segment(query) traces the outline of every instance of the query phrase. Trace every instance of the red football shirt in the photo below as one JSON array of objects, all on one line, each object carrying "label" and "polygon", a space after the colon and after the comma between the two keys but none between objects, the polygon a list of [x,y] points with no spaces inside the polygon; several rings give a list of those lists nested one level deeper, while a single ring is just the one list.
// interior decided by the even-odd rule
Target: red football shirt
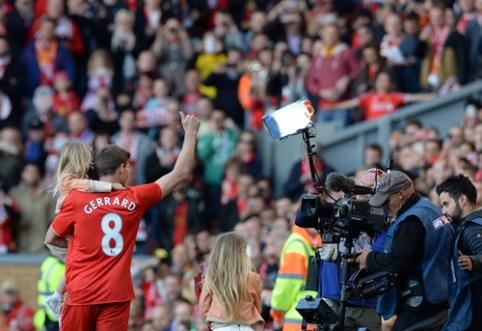
[{"label": "red football shirt", "polygon": [[380,94],[376,92],[369,92],[360,96],[358,99],[360,105],[364,111],[364,115],[366,120],[372,120],[389,114],[393,112],[405,103],[406,103],[406,94],[401,93],[393,92],[386,94]]},{"label": "red football shirt", "polygon": [[75,190],[71,191],[64,203],[62,210],[56,217],[51,226],[54,232],[61,237],[71,234],[66,262],[67,303],[71,305],[87,305],[129,301],[135,298],[130,269],[138,228],[144,212],[162,198],[162,188],[157,184],[151,183],[108,193],[85,193]]}]

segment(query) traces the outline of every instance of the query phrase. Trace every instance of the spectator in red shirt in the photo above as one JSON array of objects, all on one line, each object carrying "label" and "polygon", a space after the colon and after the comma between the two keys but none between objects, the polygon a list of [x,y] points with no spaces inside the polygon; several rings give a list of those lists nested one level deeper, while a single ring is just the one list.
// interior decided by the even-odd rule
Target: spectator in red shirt
[{"label": "spectator in red shirt", "polygon": [[22,301],[19,296],[19,288],[14,279],[6,279],[2,282],[1,291],[1,312],[5,317],[5,322],[6,330],[31,331],[35,330],[33,323],[33,318],[34,312],[24,303]]},{"label": "spectator in red shirt", "polygon": [[[195,155],[196,137],[200,122],[195,118],[181,113],[183,127],[186,132],[184,143],[177,162],[172,172],[162,177],[155,182],[109,193],[95,193],[89,194],[74,190],[70,192],[64,203],[62,210],[53,222],[46,235],[46,243],[64,248],[68,246],[66,270],[67,298],[62,314],[62,330],[126,330],[128,325],[130,301],[135,298],[132,280],[129,274],[137,232],[142,216],[147,209],[167,195],[188,178]],[[122,183],[125,187],[129,174],[129,153],[117,146],[110,145],[96,153],[95,162],[100,179],[114,183]],[[71,236],[70,243],[65,239],[67,235]]]},{"label": "spectator in red shirt", "polygon": [[72,83],[66,71],[60,71],[55,74],[53,80],[53,84],[55,92],[53,98],[53,113],[61,116],[68,117],[74,112],[80,110],[80,100],[75,92],[72,87]]},{"label": "spectator in red shirt", "polygon": [[375,82],[375,91],[365,93],[356,98],[328,106],[324,108],[330,110],[355,108],[360,106],[363,110],[364,119],[369,120],[373,120],[389,114],[393,112],[404,104],[414,102],[428,100],[434,97],[437,94],[431,93],[409,94],[394,92],[392,90],[393,78],[389,71],[381,71],[377,76]]}]

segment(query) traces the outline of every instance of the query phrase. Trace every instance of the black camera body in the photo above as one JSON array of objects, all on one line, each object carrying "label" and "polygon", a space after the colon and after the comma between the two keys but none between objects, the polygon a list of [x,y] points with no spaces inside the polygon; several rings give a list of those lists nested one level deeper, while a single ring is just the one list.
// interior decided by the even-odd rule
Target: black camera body
[{"label": "black camera body", "polygon": [[350,238],[357,238],[361,232],[365,232],[372,236],[376,233],[380,233],[384,231],[386,223],[386,212],[381,208],[377,208],[369,205],[369,200],[354,200],[351,195],[347,195],[333,203],[328,202],[319,196],[312,194],[307,194],[302,198],[301,209],[301,215],[304,217],[316,217],[321,220],[319,229],[324,243],[339,243],[341,237]]},{"label": "black camera body", "polygon": [[321,298],[313,298],[310,294],[304,298],[300,299],[295,309],[303,318],[307,323],[311,324],[315,324],[319,326],[327,326],[332,324],[336,324],[338,320],[338,316],[328,304]]}]

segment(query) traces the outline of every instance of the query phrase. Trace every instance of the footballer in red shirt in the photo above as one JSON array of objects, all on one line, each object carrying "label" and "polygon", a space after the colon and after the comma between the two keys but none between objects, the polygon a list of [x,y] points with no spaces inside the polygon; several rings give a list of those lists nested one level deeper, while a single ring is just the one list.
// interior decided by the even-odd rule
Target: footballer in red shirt
[{"label": "footballer in red shirt", "polygon": [[[129,301],[135,298],[132,281],[129,275],[130,267],[139,225],[144,212],[162,198],[162,189],[157,183],[151,183],[108,193],[98,193],[88,194],[75,190],[71,191],[63,205],[62,210],[51,225],[53,231],[60,237],[65,237],[72,233],[67,254],[66,274],[67,294],[66,303],[70,305],[85,305]],[[85,263],[89,261],[96,261],[95,264]],[[120,287],[125,290],[119,292]]]},{"label": "footballer in red shirt", "polygon": [[[188,178],[195,154],[196,137],[199,126],[199,120],[192,116],[181,113],[182,123],[185,133],[183,146],[173,170],[153,183],[127,188],[123,190],[105,193],[85,193],[75,190],[71,191],[65,201],[61,211],[54,220],[46,235],[46,243],[54,246],[67,248],[66,271],[67,296],[62,313],[62,331],[127,330],[130,301],[135,298],[130,269],[137,232],[143,213]],[[118,146],[110,145],[95,154],[95,165],[101,181],[126,185],[129,171],[129,153]],[[70,235],[69,242],[64,238]]]}]

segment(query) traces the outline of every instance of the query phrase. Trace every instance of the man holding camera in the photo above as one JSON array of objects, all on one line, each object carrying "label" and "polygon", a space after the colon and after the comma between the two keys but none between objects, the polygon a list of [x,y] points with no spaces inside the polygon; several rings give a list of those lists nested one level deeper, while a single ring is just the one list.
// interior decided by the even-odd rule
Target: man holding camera
[{"label": "man holding camera", "polygon": [[[336,250],[345,251],[345,244],[342,242],[336,245],[327,243],[323,243],[323,247],[319,253],[321,261],[319,273],[319,279],[320,279],[318,296],[322,298],[329,306],[339,313],[338,309],[341,291],[340,286],[340,282],[342,278],[342,269],[340,266],[340,254]],[[381,321],[375,310],[377,302],[377,298],[373,298],[366,300],[351,300],[347,303],[344,324],[344,330],[349,331],[354,331],[361,327],[367,327],[372,331],[377,331],[381,330]],[[355,247],[363,248],[372,246],[374,250],[383,246],[385,240],[386,232],[378,236],[375,243],[368,237],[366,233],[362,232],[355,243]],[[384,172],[376,168],[372,168],[365,172],[360,181],[360,185],[372,188],[376,186],[376,181],[385,176]],[[301,227],[311,227],[318,228],[318,220],[315,218],[307,218],[298,213],[295,223]],[[335,198],[337,200],[342,197],[343,192],[333,192],[327,191],[324,187],[324,200],[333,203]],[[371,195],[365,196],[358,195],[354,197],[358,200],[366,200],[370,199]],[[319,192],[311,189],[309,193],[319,194]],[[326,186],[333,186],[329,184]]]},{"label": "man holding camera", "polygon": [[480,330],[482,322],[482,212],[476,209],[477,190],[468,177],[461,175],[451,177],[436,187],[436,191],[440,198],[442,210],[453,226],[456,234],[455,246],[452,254],[455,276],[451,285],[451,306],[448,319],[443,330]]},{"label": "man holding camera", "polygon": [[398,274],[398,286],[379,297],[377,312],[386,320],[396,314],[397,318],[391,330],[440,330],[446,321],[448,308],[450,264],[454,237],[454,232],[447,219],[438,208],[415,193],[413,183],[409,177],[400,171],[391,171],[378,184],[377,191],[370,201],[370,205],[384,208],[395,220],[388,230],[385,246],[385,252],[377,252],[366,249],[356,250],[359,255],[356,260],[361,267],[373,272],[386,271]]}]

